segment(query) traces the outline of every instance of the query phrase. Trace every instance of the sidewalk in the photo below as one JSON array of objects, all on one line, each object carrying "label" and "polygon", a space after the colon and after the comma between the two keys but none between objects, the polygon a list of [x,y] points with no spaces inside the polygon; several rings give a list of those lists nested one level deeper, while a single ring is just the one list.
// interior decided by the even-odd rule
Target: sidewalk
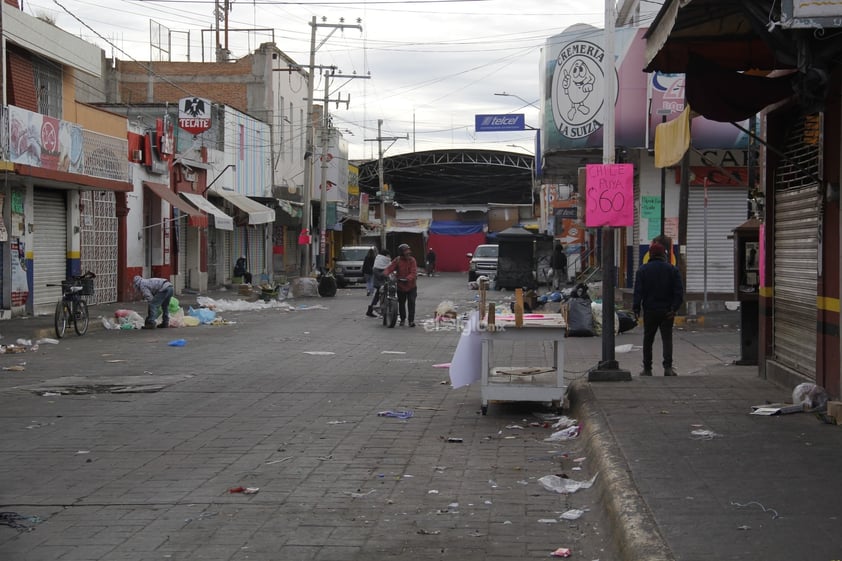
[{"label": "sidewalk", "polygon": [[743,560],[838,559],[842,550],[838,498],[842,493],[839,460],[842,449],[842,427],[823,424],[813,414],[803,413],[770,417],[750,415],[752,405],[792,401],[791,392],[758,377],[756,366],[710,365],[692,375],[680,375],[690,368],[691,335],[680,335],[676,340],[676,355],[684,366],[678,377],[634,378],[626,383],[576,381],[570,390],[574,411],[582,426],[590,457],[598,461],[603,501],[613,522],[623,560]]}]

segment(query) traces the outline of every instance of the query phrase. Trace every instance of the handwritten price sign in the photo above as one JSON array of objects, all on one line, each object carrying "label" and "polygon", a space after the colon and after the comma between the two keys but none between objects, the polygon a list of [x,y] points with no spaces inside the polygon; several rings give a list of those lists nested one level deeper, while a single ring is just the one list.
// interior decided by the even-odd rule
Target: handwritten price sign
[{"label": "handwritten price sign", "polygon": [[634,214],[633,185],[633,164],[588,164],[586,168],[586,195],[587,207],[585,220],[587,227],[614,226],[633,226]]}]

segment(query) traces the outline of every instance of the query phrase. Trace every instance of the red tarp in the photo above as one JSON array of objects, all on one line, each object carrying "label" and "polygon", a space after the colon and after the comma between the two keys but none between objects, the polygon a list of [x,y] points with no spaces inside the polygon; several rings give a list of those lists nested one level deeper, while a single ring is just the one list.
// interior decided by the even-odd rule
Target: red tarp
[{"label": "red tarp", "polygon": [[[444,235],[431,232],[428,239],[428,247],[432,247],[437,256],[436,270],[443,272],[464,272],[468,271],[469,260],[465,254],[474,251],[478,245],[486,243],[486,236],[484,232],[462,235]],[[423,257],[419,262],[420,267],[423,261]]]}]

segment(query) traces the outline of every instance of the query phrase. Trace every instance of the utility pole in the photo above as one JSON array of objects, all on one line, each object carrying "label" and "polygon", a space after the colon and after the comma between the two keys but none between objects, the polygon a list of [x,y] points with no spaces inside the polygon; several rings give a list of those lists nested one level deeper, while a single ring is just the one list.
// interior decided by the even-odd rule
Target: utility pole
[{"label": "utility pole", "polygon": [[[311,236],[312,214],[311,202],[313,185],[313,175],[314,135],[313,110],[315,55],[317,51],[332,35],[337,29],[354,28],[362,31],[361,20],[357,20],[358,24],[346,24],[340,21],[340,24],[318,23],[314,15],[309,24],[311,28],[311,41],[309,61],[307,107],[306,138],[304,176],[304,188],[302,226],[302,230]],[[308,245],[305,250],[300,273],[301,276],[309,276],[311,270],[310,249]],[[316,30],[322,27],[332,29],[317,47],[316,43]],[[327,113],[327,106],[323,110]]]},{"label": "utility pole", "polygon": [[364,139],[367,141],[378,141],[378,179],[379,189],[377,194],[380,199],[380,235],[381,243],[380,248],[385,250],[387,241],[386,237],[386,216],[385,218],[386,202],[390,203],[394,201],[394,191],[385,189],[383,163],[383,153],[382,142],[386,140],[394,142],[403,139],[408,140],[408,136],[396,137],[382,137],[382,128],[383,120],[378,118],[378,135],[376,139]]}]

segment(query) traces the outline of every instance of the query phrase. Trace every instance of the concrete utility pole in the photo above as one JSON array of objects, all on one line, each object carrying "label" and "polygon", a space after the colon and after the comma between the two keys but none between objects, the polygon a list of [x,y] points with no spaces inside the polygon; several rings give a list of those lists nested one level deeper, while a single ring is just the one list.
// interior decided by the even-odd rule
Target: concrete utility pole
[{"label": "concrete utility pole", "polygon": [[[332,35],[337,29],[354,28],[362,31],[359,18],[356,24],[347,24],[340,22],[339,24],[317,23],[314,15],[309,24],[311,28],[311,41],[309,61],[307,107],[306,138],[304,176],[304,204],[302,220],[302,229],[312,236],[312,212],[311,203],[313,184],[313,174],[314,136],[313,109],[315,57],[317,51]],[[310,249],[307,245],[300,272],[300,276],[309,276],[311,270]],[[327,35],[317,47],[316,43],[316,34],[317,28],[331,28],[331,32]],[[323,109],[327,113],[327,106]]]},{"label": "concrete utility pole", "polygon": [[378,118],[378,135],[376,139],[364,139],[367,141],[378,141],[378,175],[379,189],[377,194],[380,199],[380,236],[381,242],[380,249],[386,249],[386,221],[385,217],[386,203],[390,203],[394,201],[394,193],[391,189],[385,190],[383,164],[383,154],[382,141],[387,140],[392,142],[403,139],[408,140],[408,134],[401,137],[382,137],[382,128],[383,120]]}]

